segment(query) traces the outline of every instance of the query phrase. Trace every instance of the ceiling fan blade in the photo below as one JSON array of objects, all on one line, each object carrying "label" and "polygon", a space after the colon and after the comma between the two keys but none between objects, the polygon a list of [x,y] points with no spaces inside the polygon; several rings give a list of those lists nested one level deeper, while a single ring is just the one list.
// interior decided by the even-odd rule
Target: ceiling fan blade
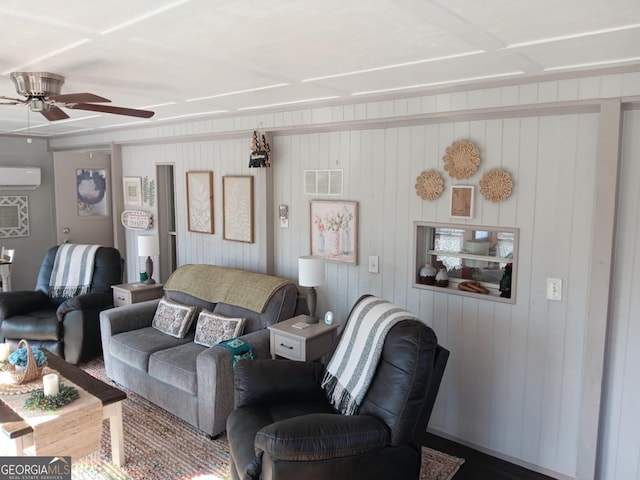
[{"label": "ceiling fan blade", "polygon": [[50,121],[54,121],[61,120],[69,118],[69,116],[61,109],[57,107],[52,105],[48,110],[44,110],[40,112],[45,118]]},{"label": "ceiling fan blade", "polygon": [[74,93],[70,94],[66,94],[52,95],[47,98],[57,102],[66,103],[80,103],[95,102],[99,103],[110,102],[112,101],[108,99],[91,93]]},{"label": "ceiling fan blade", "polygon": [[18,99],[10,97],[2,96],[0,96],[0,100],[6,100],[9,102],[4,102],[0,104],[7,105],[13,105],[24,104],[28,102],[28,100],[24,99]]},{"label": "ceiling fan blade", "polygon": [[115,114],[138,117],[145,118],[149,118],[153,116],[155,112],[151,111],[104,105],[95,105],[88,103],[76,103],[78,104],[69,105],[68,108],[92,111]]}]

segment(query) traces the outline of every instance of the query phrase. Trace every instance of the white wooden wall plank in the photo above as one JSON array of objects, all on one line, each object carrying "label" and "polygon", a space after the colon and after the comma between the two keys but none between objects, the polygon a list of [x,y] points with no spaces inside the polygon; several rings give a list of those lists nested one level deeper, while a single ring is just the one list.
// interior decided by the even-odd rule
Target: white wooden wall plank
[{"label": "white wooden wall plank", "polygon": [[613,292],[615,300],[611,314],[612,318],[608,348],[610,352],[608,373],[606,380],[605,412],[600,474],[603,479],[627,478],[633,480],[640,480],[640,418],[638,407],[640,403],[637,368],[640,363],[640,324],[637,320],[640,316],[640,297],[637,293],[640,284],[637,273],[640,268],[640,217],[640,190],[638,186],[640,179],[640,137],[636,134],[640,129],[640,111],[626,111],[623,118],[622,155],[619,194],[618,221],[615,246],[617,252],[614,270]]},{"label": "white wooden wall plank", "polygon": [[395,235],[398,206],[397,178],[398,174],[397,167],[398,157],[398,128],[384,130],[384,156],[383,163],[378,165],[377,171],[384,175],[383,188],[379,191],[381,199],[379,213],[381,211],[379,231],[380,237],[382,241],[380,262],[386,274],[382,278],[382,295],[394,302],[394,289],[398,274],[395,263]]}]

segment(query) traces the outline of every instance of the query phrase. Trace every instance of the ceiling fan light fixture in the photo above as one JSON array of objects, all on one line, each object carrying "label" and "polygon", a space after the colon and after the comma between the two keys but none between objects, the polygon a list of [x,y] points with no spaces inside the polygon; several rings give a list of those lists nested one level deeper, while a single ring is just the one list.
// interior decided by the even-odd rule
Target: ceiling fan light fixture
[{"label": "ceiling fan light fixture", "polygon": [[50,106],[47,102],[42,99],[38,98],[32,98],[29,104],[29,108],[34,112],[44,112],[49,110]]}]

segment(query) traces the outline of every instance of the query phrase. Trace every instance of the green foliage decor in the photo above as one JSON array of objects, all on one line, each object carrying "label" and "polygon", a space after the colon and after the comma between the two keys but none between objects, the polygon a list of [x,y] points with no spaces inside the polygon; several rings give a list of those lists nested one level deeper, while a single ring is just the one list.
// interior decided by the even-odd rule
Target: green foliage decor
[{"label": "green foliage decor", "polygon": [[51,411],[64,406],[79,398],[79,394],[76,388],[65,385],[61,383],[59,385],[59,393],[54,396],[44,396],[44,389],[39,389],[32,392],[30,396],[26,399],[24,407],[27,410],[46,410]]}]

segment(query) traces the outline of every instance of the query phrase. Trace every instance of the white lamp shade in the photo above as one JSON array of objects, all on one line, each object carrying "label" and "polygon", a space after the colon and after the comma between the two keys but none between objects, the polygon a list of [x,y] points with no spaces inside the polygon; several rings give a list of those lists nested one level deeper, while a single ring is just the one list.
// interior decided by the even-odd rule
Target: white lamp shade
[{"label": "white lamp shade", "polygon": [[325,281],[325,263],[324,258],[315,256],[304,256],[299,258],[298,262],[299,270],[299,285],[305,287],[314,287],[324,285]]},{"label": "white lamp shade", "polygon": [[138,235],[138,255],[141,256],[148,257],[155,256],[159,255],[159,239],[157,235]]}]

